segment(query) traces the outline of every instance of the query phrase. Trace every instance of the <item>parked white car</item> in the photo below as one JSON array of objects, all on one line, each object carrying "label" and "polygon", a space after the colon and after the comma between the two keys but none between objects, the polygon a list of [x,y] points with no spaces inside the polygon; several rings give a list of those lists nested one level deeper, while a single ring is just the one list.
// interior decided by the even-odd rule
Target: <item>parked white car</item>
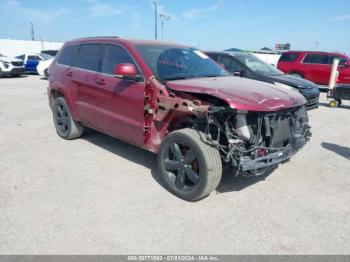
[{"label": "parked white car", "polygon": [[44,61],[52,58],[52,56],[47,54],[31,53],[28,53],[15,57],[22,60],[25,66],[25,72],[30,73],[37,73],[37,65],[38,65],[40,61]]},{"label": "parked white car", "polygon": [[7,57],[1,54],[0,55],[0,77],[5,76],[18,76],[24,72],[25,70],[24,64],[23,63],[20,59]]},{"label": "parked white car", "polygon": [[41,60],[37,66],[37,71],[40,76],[44,76],[47,80],[49,75],[48,69],[54,59],[54,57],[51,58],[47,60],[42,61]]}]

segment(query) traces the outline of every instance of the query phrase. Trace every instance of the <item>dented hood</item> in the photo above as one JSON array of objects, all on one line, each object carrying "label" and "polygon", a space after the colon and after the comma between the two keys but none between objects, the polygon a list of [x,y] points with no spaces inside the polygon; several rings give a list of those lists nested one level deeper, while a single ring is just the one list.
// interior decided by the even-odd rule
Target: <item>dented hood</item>
[{"label": "dented hood", "polygon": [[171,89],[184,92],[206,94],[214,96],[227,102],[231,108],[242,110],[255,111],[275,111],[294,107],[304,105],[306,102],[305,98],[298,92],[279,86],[263,82],[237,77],[218,77],[214,78],[196,78],[192,79],[168,81],[167,86]]}]

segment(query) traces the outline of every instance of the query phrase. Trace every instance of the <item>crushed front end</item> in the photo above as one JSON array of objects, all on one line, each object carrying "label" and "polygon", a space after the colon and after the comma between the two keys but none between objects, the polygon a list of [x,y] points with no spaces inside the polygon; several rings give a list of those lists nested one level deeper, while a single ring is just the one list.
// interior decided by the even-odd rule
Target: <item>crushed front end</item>
[{"label": "crushed front end", "polygon": [[257,175],[281,163],[286,161],[302,147],[308,141],[311,136],[310,127],[308,124],[308,117],[304,106],[289,109],[285,109],[275,112],[249,112],[223,107],[211,107],[208,112],[205,120],[198,122],[196,128],[204,130],[208,141],[219,149],[224,163],[232,166],[236,173],[248,172],[252,174]]}]

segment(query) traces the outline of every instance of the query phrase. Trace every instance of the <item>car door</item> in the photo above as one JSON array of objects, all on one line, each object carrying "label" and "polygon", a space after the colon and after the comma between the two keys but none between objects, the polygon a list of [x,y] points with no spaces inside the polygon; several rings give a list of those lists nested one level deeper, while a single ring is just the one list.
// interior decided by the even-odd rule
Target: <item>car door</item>
[{"label": "car door", "polygon": [[327,85],[329,81],[331,69],[331,65],[328,64],[329,58],[329,56],[324,54],[306,54],[302,62],[303,67],[305,73],[304,78],[314,82],[318,84]]},{"label": "car door", "polygon": [[100,70],[101,59],[102,45],[98,43],[91,43],[86,44],[81,44],[78,53],[75,66],[67,69],[66,72],[66,76],[69,80],[70,95],[75,98],[72,99],[74,102],[78,120],[84,124],[93,128],[98,129],[98,120],[100,108],[97,99],[99,91],[95,81],[96,75]]},{"label": "car door", "polygon": [[37,70],[36,68],[39,62],[39,61],[43,60],[40,56],[34,55],[28,55],[25,63],[26,71],[33,72],[37,72]]},{"label": "car door", "polygon": [[56,62],[56,66],[49,68],[55,72],[51,72],[56,78],[51,81],[62,83],[62,87],[66,89],[69,92],[66,92],[66,100],[68,101],[68,105],[71,113],[73,113],[73,116],[76,117],[76,111],[75,106],[72,102],[75,98],[74,94],[76,94],[74,87],[74,82],[72,81],[73,73],[73,67],[75,64],[79,47],[78,43],[73,45],[65,46],[62,51]]},{"label": "car door", "polygon": [[144,110],[144,92],[145,84],[144,80],[138,82],[129,80],[116,78],[114,75],[114,69],[117,64],[128,63],[133,64],[137,69],[139,75],[141,76],[142,74],[130,54],[122,46],[111,44],[105,44],[101,67],[101,74],[96,74],[94,80],[97,88],[96,101],[98,104],[98,125],[101,130],[111,135],[128,141],[139,146],[143,144]]}]

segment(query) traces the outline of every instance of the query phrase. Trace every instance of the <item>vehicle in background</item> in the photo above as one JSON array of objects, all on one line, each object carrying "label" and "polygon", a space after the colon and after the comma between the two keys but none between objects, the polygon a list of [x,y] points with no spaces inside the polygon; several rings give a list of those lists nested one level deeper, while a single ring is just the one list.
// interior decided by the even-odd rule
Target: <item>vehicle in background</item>
[{"label": "vehicle in background", "polygon": [[224,66],[227,71],[236,76],[243,77],[275,84],[282,88],[297,89],[307,100],[307,109],[318,107],[319,97],[320,92],[317,85],[307,80],[294,76],[285,74],[277,69],[273,66],[260,60],[260,59],[253,55],[245,52],[213,52],[207,51],[206,54],[218,63]]},{"label": "vehicle in background", "polygon": [[85,126],[98,130],[150,151],[158,154],[159,175],[168,189],[176,195],[187,200],[197,200],[211,193],[218,185],[221,179],[223,165],[231,168],[233,174],[261,175],[271,171],[281,163],[289,160],[308,140],[310,136],[307,113],[305,109],[306,99],[297,92],[279,89],[271,84],[249,79],[234,77],[198,49],[168,42],[149,40],[128,40],[114,37],[75,39],[66,43],[49,68],[50,75],[49,80],[48,95],[57,134],[64,139],[73,139],[81,136]]},{"label": "vehicle in background", "polygon": [[45,50],[41,51],[42,54],[46,54],[52,56],[53,57],[57,55],[55,54],[57,54],[59,50]]},{"label": "vehicle in background", "polygon": [[23,62],[20,59],[12,58],[7,57],[1,54],[0,55],[0,77],[5,76],[18,76],[23,73],[25,69],[24,68]]},{"label": "vehicle in background", "polygon": [[25,72],[28,73],[37,73],[37,66],[41,60],[42,61],[52,58],[53,57],[47,54],[41,54],[35,53],[33,54],[25,54],[15,57],[17,58],[23,61],[23,62],[25,66]]},{"label": "vehicle in background", "polygon": [[308,51],[290,51],[282,54],[277,65],[278,69],[288,74],[296,75],[297,76],[312,81],[317,84],[322,85],[328,85],[329,83],[332,68],[333,60],[336,58],[340,60],[338,68],[339,73],[338,82],[340,84],[350,84],[350,59],[345,55],[337,53],[324,52]]},{"label": "vehicle in background", "polygon": [[48,79],[49,75],[48,69],[54,59],[54,57],[51,58],[46,60],[40,61],[38,65],[37,66],[37,72],[39,75],[44,77],[44,78]]},{"label": "vehicle in background", "polygon": [[274,51],[265,47],[259,50],[243,50],[235,48],[231,48],[223,51],[228,52],[244,52],[253,54],[261,60],[276,67],[279,59],[281,55],[281,52],[277,51]]}]

